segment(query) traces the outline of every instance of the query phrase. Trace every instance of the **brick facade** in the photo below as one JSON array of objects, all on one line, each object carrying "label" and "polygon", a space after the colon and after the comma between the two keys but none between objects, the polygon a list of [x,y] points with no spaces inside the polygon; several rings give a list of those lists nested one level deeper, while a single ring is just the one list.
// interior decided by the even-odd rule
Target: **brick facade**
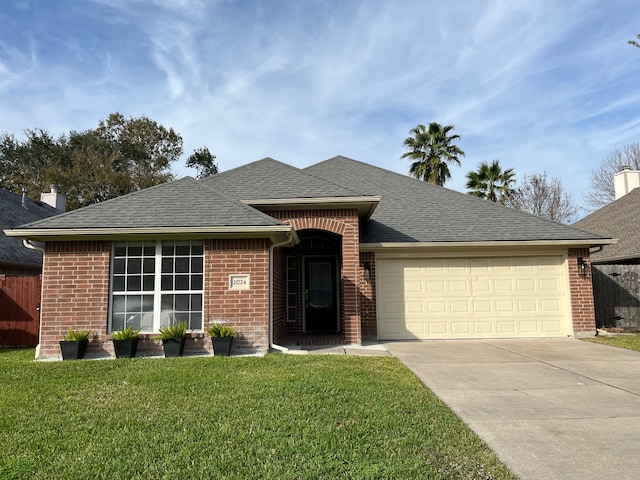
[{"label": "brick facade", "polygon": [[373,341],[377,340],[377,318],[376,295],[376,282],[375,255],[373,252],[360,252],[360,259],[359,305],[362,325],[362,336],[363,340]]},{"label": "brick facade", "polygon": [[[573,327],[573,332],[575,337],[595,336],[596,331],[595,312],[593,298],[590,257],[588,248],[568,249],[568,263],[571,303]],[[589,273],[584,277],[580,277],[578,269],[578,257],[582,257],[588,264],[586,270]]]},{"label": "brick facade", "polygon": [[41,302],[41,318],[39,358],[56,357],[60,355],[59,341],[63,339],[69,329],[80,329],[93,331],[87,356],[102,349],[107,337],[107,313],[109,301],[108,297],[109,289],[110,242],[93,241],[89,242],[47,242],[43,272],[43,286]]},{"label": "brick facade", "polygon": [[[265,212],[269,215],[291,225],[298,232],[306,230],[321,230],[340,235],[341,239],[340,280],[341,326],[346,344],[359,344],[362,340],[360,317],[358,305],[359,293],[359,279],[361,275],[359,261],[359,242],[358,213],[356,209],[320,209],[318,210],[288,210]],[[284,323],[284,317],[282,316],[276,321]]]}]

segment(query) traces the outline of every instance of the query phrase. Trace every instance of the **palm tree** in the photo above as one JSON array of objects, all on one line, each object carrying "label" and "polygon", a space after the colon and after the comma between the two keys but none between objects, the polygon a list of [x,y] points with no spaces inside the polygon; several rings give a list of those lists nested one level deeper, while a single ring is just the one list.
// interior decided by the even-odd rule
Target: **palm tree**
[{"label": "palm tree", "polygon": [[491,165],[484,162],[479,166],[477,171],[468,173],[466,188],[472,190],[468,193],[474,196],[503,204],[516,192],[512,187],[515,182],[515,174],[512,168],[502,171],[498,160],[493,160]]},{"label": "palm tree", "polygon": [[451,176],[447,163],[454,163],[460,165],[459,157],[466,154],[452,142],[459,139],[459,135],[448,135],[454,127],[450,125],[444,126],[432,121],[427,128],[422,124],[410,130],[411,136],[405,139],[403,145],[409,150],[400,157],[413,160],[409,171],[410,175],[427,182],[442,186]]}]

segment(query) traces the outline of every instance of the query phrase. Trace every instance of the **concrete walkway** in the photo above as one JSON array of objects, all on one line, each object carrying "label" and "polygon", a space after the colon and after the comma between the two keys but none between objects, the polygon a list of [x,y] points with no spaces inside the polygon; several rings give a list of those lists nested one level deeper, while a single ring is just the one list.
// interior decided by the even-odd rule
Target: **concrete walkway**
[{"label": "concrete walkway", "polygon": [[463,419],[521,479],[640,479],[640,353],[572,339],[528,340],[389,342],[384,344],[390,352],[416,373],[427,386]]}]

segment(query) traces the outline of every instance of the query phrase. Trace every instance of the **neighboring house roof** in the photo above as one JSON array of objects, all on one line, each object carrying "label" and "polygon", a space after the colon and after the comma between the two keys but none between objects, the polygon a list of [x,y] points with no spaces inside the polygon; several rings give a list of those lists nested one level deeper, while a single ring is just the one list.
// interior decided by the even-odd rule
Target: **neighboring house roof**
[{"label": "neighboring house roof", "polygon": [[285,229],[289,226],[247,205],[268,210],[275,204],[284,208],[319,199],[320,203],[358,206],[362,218],[371,218],[362,222],[361,244],[383,244],[517,242],[534,242],[588,245],[607,243],[607,237],[592,234],[516,211],[512,209],[344,157],[339,156],[304,169],[299,169],[268,158],[197,181],[189,177],[164,184],[42,221],[23,226],[11,233],[38,238],[36,233],[50,238],[55,234],[63,235],[149,233],[234,231],[241,227],[252,229]]},{"label": "neighboring house roof", "polygon": [[362,226],[361,243],[368,244],[418,242],[498,242],[547,241],[587,241],[606,237],[585,232],[535,216],[519,212],[511,208],[418,180],[414,178],[344,157],[339,156],[308,167],[305,171],[339,183],[357,185],[361,189],[375,192],[383,197],[367,225]]},{"label": "neighboring house roof", "polygon": [[7,237],[4,233],[4,229],[12,229],[20,225],[60,214],[62,212],[45,203],[27,198],[26,203],[27,208],[22,207],[22,196],[0,189],[0,264],[5,264],[18,266],[37,267],[42,265],[42,253],[36,250],[29,249],[24,246],[20,238]]},{"label": "neighboring house roof", "polygon": [[573,227],[589,231],[619,239],[616,245],[606,245],[601,252],[592,253],[591,258],[594,263],[606,263],[628,261],[640,261],[640,188],[636,188],[627,194],[585,217],[574,224]]}]

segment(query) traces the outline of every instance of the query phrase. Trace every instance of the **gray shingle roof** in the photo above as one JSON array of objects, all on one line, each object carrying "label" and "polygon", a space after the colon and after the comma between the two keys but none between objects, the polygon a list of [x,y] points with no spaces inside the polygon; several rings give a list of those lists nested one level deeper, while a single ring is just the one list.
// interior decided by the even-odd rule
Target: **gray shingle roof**
[{"label": "gray shingle roof", "polygon": [[338,197],[351,197],[364,195],[355,187],[341,185],[270,158],[266,158],[216,175],[207,177],[200,181],[231,198],[244,200],[267,199],[307,198]]},{"label": "gray shingle roof", "polygon": [[601,252],[594,253],[591,257],[594,262],[602,263],[616,261],[640,260],[640,188],[636,188],[624,196],[587,216],[572,225],[576,228],[619,239],[617,244],[605,246]]},{"label": "gray shingle roof", "polygon": [[53,218],[23,226],[24,228],[64,229],[101,228],[115,228],[120,229],[137,228],[204,227],[233,226],[262,226],[283,225],[279,221],[239,202],[223,197],[204,184],[188,176],[179,180],[166,183],[120,197],[63,214]]},{"label": "gray shingle roof", "polygon": [[31,222],[61,214],[61,212],[47,204],[30,199],[26,201],[27,208],[22,208],[22,196],[0,189],[0,263],[7,263],[32,266],[38,266],[42,264],[42,253],[35,250],[27,249],[22,243],[22,239],[13,237],[7,237],[2,230],[11,229],[25,223]]},{"label": "gray shingle roof", "polygon": [[284,224],[241,202],[245,200],[344,197],[357,197],[380,194],[383,198],[369,221],[363,224],[361,231],[361,243],[403,242],[468,242],[560,240],[587,241],[606,238],[526,214],[464,194],[433,185],[377,167],[343,157],[336,157],[302,170],[268,158],[197,181],[189,177],[157,186],[21,227],[34,229],[143,228],[169,229],[173,227],[253,227],[280,226]]},{"label": "gray shingle roof", "polygon": [[573,240],[587,240],[607,237],[592,234],[521,212],[465,194],[423,182],[413,178],[344,157],[339,156],[309,167],[304,170],[342,185],[358,185],[360,189],[381,195],[382,199],[370,220],[361,230],[361,243],[401,242],[473,242],[506,241]]}]

